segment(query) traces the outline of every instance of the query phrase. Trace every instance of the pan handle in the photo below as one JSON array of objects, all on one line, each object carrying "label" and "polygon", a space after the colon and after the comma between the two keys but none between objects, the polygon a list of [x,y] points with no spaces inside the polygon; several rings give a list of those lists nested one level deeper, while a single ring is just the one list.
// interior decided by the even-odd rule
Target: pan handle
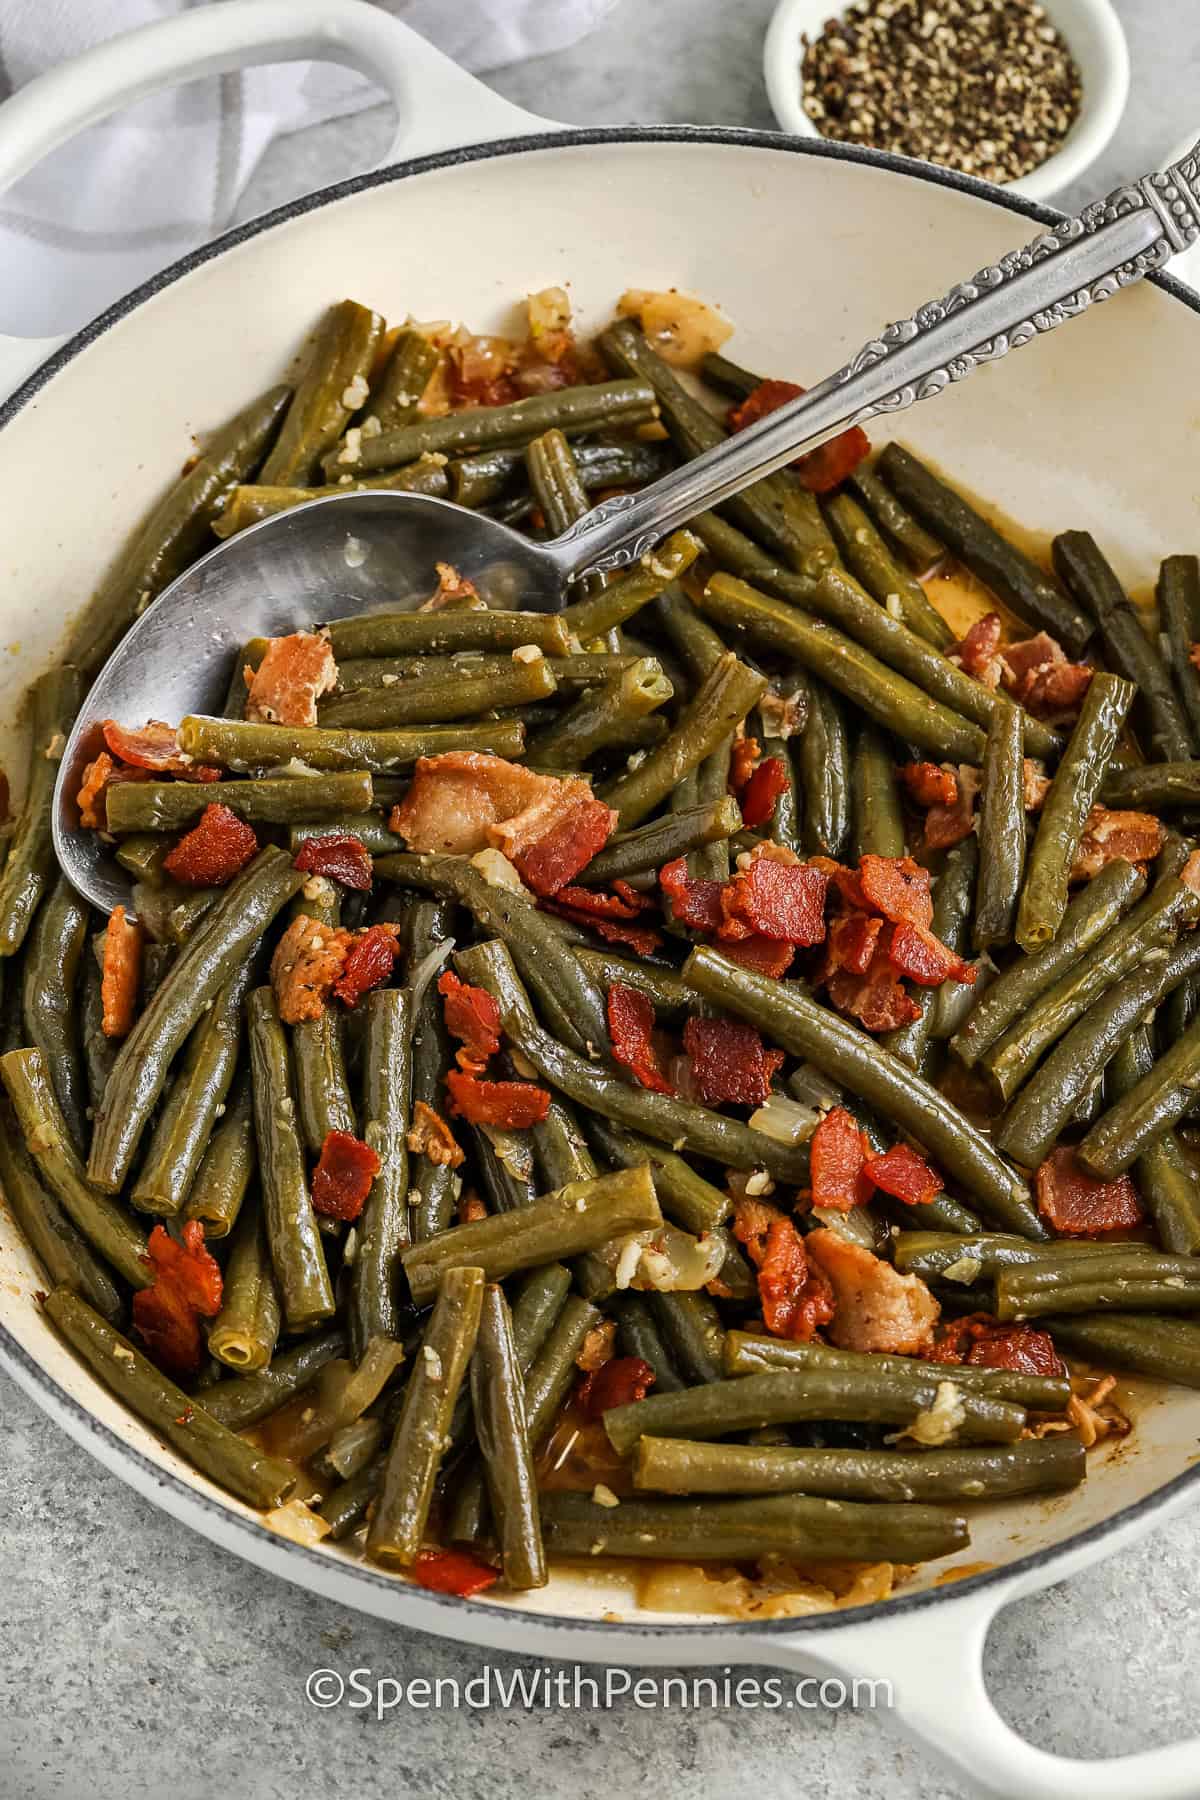
[{"label": "pan handle", "polygon": [[[0,107],[0,195],[65,140],[121,107],[174,84],[258,64],[302,60],[329,61],[353,67],[385,89],[395,109],[399,126],[385,163],[511,135],[547,132],[555,126],[509,103],[459,67],[426,40],[368,0],[216,0],[212,3],[120,35],[37,77]],[[66,339],[20,339],[0,337],[0,400]]]},{"label": "pan handle", "polygon": [[[938,1753],[971,1792],[1002,1800],[1131,1800],[1196,1800],[1200,1739],[1098,1761],[1064,1757],[1033,1747],[1001,1718],[988,1695],[983,1669],[983,1653],[990,1626],[1000,1609],[1036,1583],[991,1583],[957,1595],[943,1591],[934,1602],[901,1614],[813,1634],[764,1638],[758,1643],[761,1660],[795,1673],[835,1679],[855,1705],[879,1710],[924,1749]],[[809,1688],[803,1704],[820,1704],[820,1688]]]}]

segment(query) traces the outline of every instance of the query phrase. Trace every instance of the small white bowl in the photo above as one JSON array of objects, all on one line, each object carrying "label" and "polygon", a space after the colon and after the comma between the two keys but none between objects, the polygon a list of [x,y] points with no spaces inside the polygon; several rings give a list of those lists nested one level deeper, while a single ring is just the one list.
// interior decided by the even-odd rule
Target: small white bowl
[{"label": "small white bowl", "polygon": [[[1080,71],[1082,90],[1080,113],[1060,149],[1028,175],[1006,185],[1012,192],[1043,201],[1080,176],[1109,142],[1125,108],[1130,76],[1128,49],[1122,28],[1111,0],[1043,0],[1048,16],[1064,37]],[[830,17],[843,15],[850,0],[779,0],[767,32],[764,49],[764,74],[771,105],[779,124],[787,131],[812,138],[822,135],[803,107],[801,83],[801,36],[817,37]]]}]

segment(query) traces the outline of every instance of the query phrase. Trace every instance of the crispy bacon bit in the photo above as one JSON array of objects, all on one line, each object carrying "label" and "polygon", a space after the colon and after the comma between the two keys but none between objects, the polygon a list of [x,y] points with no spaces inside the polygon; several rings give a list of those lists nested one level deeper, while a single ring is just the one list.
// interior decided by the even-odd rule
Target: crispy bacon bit
[{"label": "crispy bacon bit", "polygon": [[1067,1371],[1049,1333],[1028,1324],[1003,1324],[980,1312],[942,1323],[929,1353],[931,1360],[1061,1378]]},{"label": "crispy bacon bit", "polygon": [[892,926],[886,952],[898,972],[920,986],[940,986],[947,978],[972,986],[978,977],[976,968],[962,959],[931,932],[915,925],[904,923]]},{"label": "crispy bacon bit", "polygon": [[927,929],[932,923],[931,874],[908,857],[892,858],[868,854],[860,858],[859,877],[862,892],[868,904],[894,924],[910,923]]},{"label": "crispy bacon bit", "polygon": [[369,891],[372,884],[372,862],[360,838],[350,833],[332,833],[325,836],[309,838],[302,844],[293,861],[293,865],[297,870],[322,876],[337,882],[342,886],[357,891]]},{"label": "crispy bacon bit", "polygon": [[927,761],[904,764],[899,771],[902,782],[917,805],[923,808],[934,806],[952,808],[958,800],[958,782],[954,773]]},{"label": "crispy bacon bit", "polygon": [[820,855],[809,858],[809,865],[825,873],[844,906],[848,908],[869,911],[872,907],[862,889],[858,870],[852,869]]},{"label": "crispy bacon bit", "polygon": [[182,1227],[182,1243],[176,1242],[161,1225],[155,1225],[149,1237],[145,1262],[154,1272],[151,1284],[133,1295],[132,1319],[151,1359],[170,1374],[187,1378],[199,1372],[203,1349],[198,1317],[212,1317],[220,1310],[223,1285],[220,1267],[205,1246],[203,1225],[192,1220]]},{"label": "crispy bacon bit", "polygon": [[794,1340],[810,1341],[833,1316],[832,1288],[820,1269],[813,1269],[807,1256],[805,1244],[792,1220],[774,1208],[754,1199],[744,1198],[735,1204],[733,1233],[744,1244],[758,1271],[758,1288],[765,1327],[771,1334]]},{"label": "crispy bacon bit", "polygon": [[582,1348],[575,1358],[575,1364],[584,1373],[592,1373],[613,1359],[616,1330],[616,1320],[604,1319],[600,1324],[590,1329],[585,1335]]},{"label": "crispy bacon bit", "polygon": [[331,928],[306,915],[300,915],[289,924],[277,946],[272,959],[270,973],[281,1019],[290,1024],[320,1018],[336,981],[341,974],[352,940],[350,932],[337,928]]},{"label": "crispy bacon bit", "polygon": [[873,1184],[864,1171],[870,1148],[863,1132],[847,1109],[839,1106],[832,1109],[818,1124],[811,1141],[811,1195],[814,1208],[847,1211],[870,1200]]},{"label": "crispy bacon bit", "polygon": [[958,660],[963,670],[993,690],[1000,685],[1002,661],[998,654],[1002,630],[1000,615],[993,611],[976,620],[959,643],[952,648],[948,655]]},{"label": "crispy bacon bit", "polygon": [[770,1095],[772,1078],[785,1060],[783,1051],[766,1049],[758,1031],[751,1025],[731,1020],[690,1017],[685,1024],[683,1038],[685,1051],[690,1059],[692,1077],[699,1096],[706,1105],[715,1107],[725,1103],[756,1107],[764,1104]]},{"label": "crispy bacon bit", "polygon": [[1003,655],[1005,687],[1029,713],[1043,720],[1063,722],[1074,717],[1091,681],[1093,670],[1089,665],[1069,663],[1060,644],[1046,632],[1039,632],[1031,638],[1006,646]]},{"label": "crispy bacon bit", "polygon": [[219,780],[222,772],[218,768],[196,764],[179,749],[176,729],[163,721],[151,720],[142,728],[126,728],[113,719],[105,719],[101,726],[107,749],[123,764],[154,772],[167,773],[197,782],[211,782]]},{"label": "crispy bacon bit", "polygon": [[659,870],[659,885],[669,900],[673,919],[676,923],[703,933],[716,934],[724,920],[721,898],[724,884],[714,879],[692,879],[687,872],[686,857],[680,857],[665,865]]},{"label": "crispy bacon bit", "polygon": [[406,1137],[407,1147],[412,1154],[425,1154],[434,1165],[458,1168],[464,1160],[464,1152],[458,1144],[448,1123],[424,1101],[419,1100],[414,1103],[412,1123]]},{"label": "crispy bacon bit", "polygon": [[[615,828],[616,814],[601,801],[589,796],[580,795],[572,800],[567,808],[540,836],[525,847],[507,851],[526,884],[538,895],[554,895],[584,869],[605,844]],[[587,785],[573,782],[569,786]]]},{"label": "crispy bacon bit", "polygon": [[257,671],[246,670],[248,693],[245,709],[246,720],[299,727],[316,725],[317,721],[317,700],[336,686],[337,669],[328,637],[320,633],[297,632],[287,636],[269,639],[267,649]]},{"label": "crispy bacon bit", "polygon": [[438,586],[428,600],[422,603],[419,611],[428,612],[444,610],[448,608],[472,610],[478,610],[485,605],[472,582],[462,576],[452,564],[445,562],[436,562],[435,567],[438,578]]},{"label": "crispy bacon bit", "polygon": [[756,935],[736,942],[726,942],[721,945],[722,952],[731,961],[753,973],[775,979],[781,979],[794,961],[795,949],[791,944]]},{"label": "crispy bacon bit", "polygon": [[770,856],[754,853],[748,868],[739,869],[721,893],[723,919],[718,936],[733,941],[755,935],[799,946],[811,946],[825,941],[824,907],[829,877],[810,865],[782,862]]},{"label": "crispy bacon bit", "polygon": [[124,1038],[132,1027],[139,989],[145,929],[137,920],[129,917],[124,906],[117,906],[110,914],[105,934],[101,986],[103,1036],[112,1039]]},{"label": "crispy bacon bit", "polygon": [[866,975],[856,976],[844,971],[833,974],[827,981],[828,998],[836,1009],[857,1019],[868,1032],[878,1033],[894,1029],[917,1018],[920,1010],[907,992],[886,950],[880,948],[876,952]]},{"label": "crispy bacon bit", "polygon": [[207,805],[196,826],[184,835],[163,861],[164,870],[181,884],[198,887],[226,886],[258,852],[258,839],[252,827],[224,804]]},{"label": "crispy bacon bit", "polygon": [[313,1210],[318,1214],[343,1221],[358,1219],[382,1162],[375,1150],[348,1132],[332,1129],[325,1137],[311,1184]]},{"label": "crispy bacon bit", "polygon": [[934,805],[927,811],[924,828],[924,844],[931,849],[948,849],[967,838],[974,828],[975,803],[981,788],[981,775],[979,770],[969,765],[960,765],[957,773],[955,802],[950,806]]},{"label": "crispy bacon bit", "polygon": [[892,1265],[833,1230],[824,1228],[811,1233],[804,1243],[810,1258],[826,1273],[832,1285],[835,1309],[828,1336],[837,1347],[858,1351],[919,1355],[930,1343],[940,1308],[924,1283],[915,1275],[901,1275]]},{"label": "crispy bacon bit", "polygon": [[508,340],[497,336],[465,334],[447,346],[447,369],[452,408],[506,405],[519,398],[521,392],[513,383],[512,374],[516,361],[516,346]]},{"label": "crispy bacon bit", "polygon": [[1112,811],[1098,805],[1092,807],[1070,874],[1071,882],[1090,880],[1110,862],[1120,858],[1136,864],[1150,861],[1159,854],[1165,841],[1166,831],[1161,821],[1147,813],[1135,811]]},{"label": "crispy bacon bit", "polygon": [[548,1112],[550,1094],[530,1081],[487,1081],[451,1069],[446,1077],[451,1113],[475,1124],[503,1126],[513,1129],[525,1129],[541,1122]]},{"label": "crispy bacon bit", "polygon": [[741,794],[751,778],[760,753],[760,747],[757,739],[749,735],[735,738],[732,746],[728,776],[728,789],[735,797]]},{"label": "crispy bacon bit", "polygon": [[333,992],[347,1007],[354,1007],[365,993],[379,986],[390,976],[398,951],[399,926],[389,923],[371,925],[351,942],[341,970],[333,985]]},{"label": "crispy bacon bit", "polygon": [[864,975],[870,969],[885,922],[882,918],[854,910],[832,920],[829,924],[821,979],[828,981],[837,971],[845,971],[855,975]]},{"label": "crispy bacon bit", "polygon": [[575,913],[621,920],[629,920],[650,909],[652,903],[648,897],[639,894],[624,881],[616,881],[612,893],[570,885],[560,889],[555,897],[556,906],[569,909]]},{"label": "crispy bacon bit", "polygon": [[439,979],[438,990],[443,999],[444,1018],[448,1031],[463,1043],[456,1056],[459,1066],[469,1074],[481,1075],[488,1061],[500,1049],[500,1008],[494,997],[483,988],[463,983],[452,971],[445,971]]},{"label": "crispy bacon bit", "polygon": [[789,776],[783,758],[770,757],[760,763],[749,778],[742,792],[740,801],[743,823],[747,829],[756,829],[766,824],[773,818],[778,800],[789,788]]},{"label": "crispy bacon bit", "polygon": [[1194,892],[1200,895],[1200,851],[1194,851],[1189,855],[1179,875],[1179,879]]},{"label": "crispy bacon bit", "polygon": [[1040,811],[1051,786],[1051,780],[1045,773],[1040,763],[1026,757],[1023,761],[1022,778],[1022,801],[1024,809],[1031,812]]},{"label": "crispy bacon bit", "polygon": [[81,786],[76,797],[82,829],[107,830],[106,801],[107,792],[112,786],[129,781],[145,781],[153,778],[149,771],[119,765],[106,749],[86,765]]},{"label": "crispy bacon bit", "polygon": [[[802,485],[815,493],[826,493],[840,485],[869,454],[870,442],[865,432],[857,426],[848,429],[823,446],[798,458],[793,464]],[[743,401],[729,410],[728,419],[730,430],[737,431],[746,428],[802,395],[807,390],[791,382],[765,379]]]},{"label": "crispy bacon bit", "polygon": [[885,1152],[869,1156],[865,1165],[866,1175],[879,1189],[909,1205],[929,1203],[944,1187],[944,1181],[912,1148],[902,1142]]},{"label": "crispy bacon bit", "polygon": [[619,922],[576,913],[566,908],[554,908],[564,917],[591,928],[606,942],[630,947],[640,956],[648,956],[661,947],[663,941],[660,933],[651,927]]},{"label": "crispy bacon bit", "polygon": [[615,1061],[630,1070],[639,1084],[650,1091],[669,1094],[675,1091],[662,1066],[654,1039],[655,1018],[653,1006],[649,998],[622,984],[614,984],[607,993],[607,1019]]},{"label": "crispy bacon bit", "polygon": [[498,1581],[500,1572],[465,1551],[424,1548],[418,1554],[412,1570],[414,1582],[429,1590],[466,1598],[487,1590]]},{"label": "crispy bacon bit", "polygon": [[605,1362],[601,1367],[587,1373],[576,1389],[575,1402],[587,1418],[596,1419],[609,1409],[645,1398],[655,1383],[654,1371],[643,1359],[636,1357],[623,1357]]},{"label": "crispy bacon bit", "polygon": [[474,1223],[488,1216],[487,1208],[482,1198],[474,1188],[466,1188],[460,1197],[456,1211],[457,1223],[462,1224]]},{"label": "crispy bacon bit", "polygon": [[1059,1145],[1036,1172],[1036,1188],[1039,1213],[1061,1235],[1089,1237],[1116,1230],[1129,1229],[1142,1223],[1143,1211],[1134,1183],[1127,1174],[1107,1183],[1094,1177],[1083,1169],[1071,1148]]}]

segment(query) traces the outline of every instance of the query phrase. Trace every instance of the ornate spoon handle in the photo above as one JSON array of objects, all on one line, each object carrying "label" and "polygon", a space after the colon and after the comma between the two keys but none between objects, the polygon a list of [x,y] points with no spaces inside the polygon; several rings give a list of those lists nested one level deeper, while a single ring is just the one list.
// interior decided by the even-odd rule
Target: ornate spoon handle
[{"label": "ornate spoon handle", "polygon": [[1185,158],[1094,203],[917,310],[910,318],[887,326],[843,367],[794,401],[635,494],[616,498],[596,507],[544,550],[557,558],[564,577],[620,567],[634,561],[666,533],[852,425],[924,400],[1158,269],[1200,237],[1200,143]]}]

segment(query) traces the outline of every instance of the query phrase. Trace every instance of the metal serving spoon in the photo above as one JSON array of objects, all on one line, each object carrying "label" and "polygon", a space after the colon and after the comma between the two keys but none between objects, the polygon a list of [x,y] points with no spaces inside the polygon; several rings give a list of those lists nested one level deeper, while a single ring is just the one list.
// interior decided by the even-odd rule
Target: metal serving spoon
[{"label": "metal serving spoon", "polygon": [[1199,144],[1185,158],[1098,201],[882,332],[849,362],[798,399],[638,492],[603,502],[557,539],[537,543],[494,520],[438,499],[400,492],[349,492],[313,501],[243,531],[200,560],[163,592],[123,639],[91,688],[65,749],[54,798],[53,838],[60,863],[74,885],[101,910],[130,900],[130,883],[94,832],[80,830],[75,800],[84,766],[100,745],[100,721],[110,717],[136,726],[150,716],[171,719],[221,708],[235,653],[251,637],[277,635],[353,614],[418,605],[430,592],[435,562],[450,562],[491,600],[531,610],[558,610],[574,578],[631,564],[667,533],[849,427],[925,399],[1145,276],[1200,239],[1200,148]]}]

